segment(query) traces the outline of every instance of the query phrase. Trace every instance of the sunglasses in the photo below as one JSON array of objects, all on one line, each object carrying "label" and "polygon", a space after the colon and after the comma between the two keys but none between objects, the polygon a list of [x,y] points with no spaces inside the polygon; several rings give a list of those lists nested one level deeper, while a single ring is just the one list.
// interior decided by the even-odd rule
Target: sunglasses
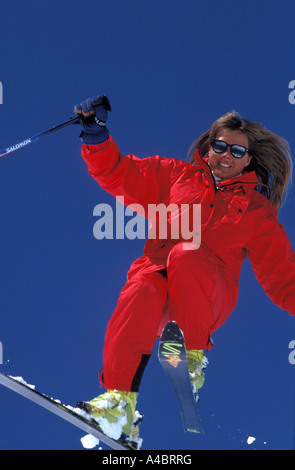
[{"label": "sunglasses", "polygon": [[227,149],[229,146],[232,156],[239,159],[243,157],[248,151],[249,153],[249,149],[243,146],[238,145],[234,144],[231,145],[224,141],[215,139],[211,139],[211,146],[214,152],[219,153],[224,153]]}]

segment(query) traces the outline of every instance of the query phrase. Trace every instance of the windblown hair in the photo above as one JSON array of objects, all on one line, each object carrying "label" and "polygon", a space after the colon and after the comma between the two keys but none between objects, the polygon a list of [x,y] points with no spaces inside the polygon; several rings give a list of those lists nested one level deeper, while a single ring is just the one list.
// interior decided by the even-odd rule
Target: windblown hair
[{"label": "windblown hair", "polygon": [[195,163],[195,153],[197,149],[201,157],[205,156],[209,153],[211,138],[217,138],[223,131],[239,131],[247,136],[249,144],[249,154],[253,157],[250,163],[245,169],[246,172],[255,171],[260,183],[255,189],[268,198],[274,205],[279,210],[286,196],[288,187],[291,181],[293,164],[288,143],[286,140],[263,127],[261,124],[244,119],[236,112],[232,111],[223,115],[212,124],[211,128],[194,141],[191,145],[188,152],[188,159],[190,163]]}]

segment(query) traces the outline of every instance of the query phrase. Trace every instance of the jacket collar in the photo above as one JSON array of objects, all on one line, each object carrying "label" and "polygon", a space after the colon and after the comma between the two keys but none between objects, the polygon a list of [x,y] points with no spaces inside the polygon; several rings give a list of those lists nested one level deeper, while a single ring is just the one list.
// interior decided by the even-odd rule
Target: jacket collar
[{"label": "jacket collar", "polygon": [[[253,189],[260,183],[254,170],[250,172],[245,172],[241,175],[230,179],[224,180],[217,184],[216,188],[224,189],[226,187],[232,187],[241,186],[245,189]],[[208,181],[211,185],[215,186],[214,179],[209,166],[206,158],[202,158],[197,150],[195,154],[195,159],[197,167],[205,174]]]}]

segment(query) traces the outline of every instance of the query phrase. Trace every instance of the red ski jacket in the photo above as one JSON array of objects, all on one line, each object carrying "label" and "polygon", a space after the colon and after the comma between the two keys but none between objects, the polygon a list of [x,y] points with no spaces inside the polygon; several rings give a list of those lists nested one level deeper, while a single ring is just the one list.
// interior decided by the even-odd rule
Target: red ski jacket
[{"label": "red ski jacket", "polygon": [[[257,278],[266,293],[274,303],[295,316],[295,256],[289,240],[283,227],[278,221],[276,209],[270,201],[255,190],[258,180],[255,172],[246,173],[215,185],[209,165],[196,153],[196,165],[176,159],[172,159],[155,156],[141,159],[133,155],[124,156],[119,151],[117,145],[111,137],[105,142],[98,145],[88,146],[84,144],[82,148],[82,155],[88,166],[89,173],[99,184],[104,189],[116,197],[123,196],[125,205],[137,203],[148,213],[148,204],[201,204],[201,247],[207,251],[209,257],[225,270],[232,283],[231,287],[233,295],[237,295],[239,277],[242,263],[247,255]],[[128,274],[128,278],[143,271],[155,271],[165,268],[169,252],[173,246],[181,240],[169,238],[164,240],[147,238],[144,250],[144,255],[132,264]]]}]

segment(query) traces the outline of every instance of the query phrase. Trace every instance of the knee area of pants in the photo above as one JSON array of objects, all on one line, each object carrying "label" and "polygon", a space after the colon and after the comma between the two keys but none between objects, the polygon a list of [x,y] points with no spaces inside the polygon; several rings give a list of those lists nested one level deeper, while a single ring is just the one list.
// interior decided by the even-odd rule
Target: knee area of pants
[{"label": "knee area of pants", "polygon": [[150,281],[147,277],[143,280],[139,280],[138,285],[138,289],[142,295],[149,296],[153,296],[159,294],[163,291],[165,290],[166,292],[166,281],[161,279],[157,280],[157,283],[153,277]]}]

